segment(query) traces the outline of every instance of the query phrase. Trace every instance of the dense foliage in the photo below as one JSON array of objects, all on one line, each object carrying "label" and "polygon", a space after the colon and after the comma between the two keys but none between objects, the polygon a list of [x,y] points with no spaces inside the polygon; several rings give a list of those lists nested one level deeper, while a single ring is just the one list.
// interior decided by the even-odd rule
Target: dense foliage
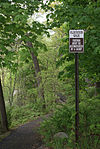
[{"label": "dense foliage", "polygon": [[[55,113],[49,120],[45,120],[41,126],[40,131],[43,136],[44,136],[44,140],[48,146],[52,147],[55,149],[59,148],[63,149],[67,147],[69,147],[74,148],[75,146],[75,108],[74,103],[68,103],[71,101],[69,100],[66,105],[63,105],[58,108]],[[99,149],[100,141],[99,142],[100,136],[99,137],[100,132],[100,128],[99,130],[100,125],[99,123],[100,119],[99,116],[100,112],[99,107],[100,107],[99,100],[100,97],[96,97],[84,99],[85,97],[84,95],[83,98],[81,102],[80,103],[80,115],[79,134],[79,142],[77,146],[77,148],[82,149],[86,148],[91,149]],[[59,132],[65,132],[68,136],[68,138],[61,141],[60,137],[58,141],[54,138],[54,136],[55,134]]]},{"label": "dense foliage", "polygon": [[[47,145],[52,147],[55,149],[61,148],[63,149],[67,147],[74,148],[75,146],[75,96],[75,87],[74,74],[75,70],[74,63],[74,54],[69,54],[69,29],[83,29],[85,33],[84,43],[85,49],[83,54],[79,54],[79,70],[80,92],[80,112],[79,141],[76,148],[83,149],[99,149],[99,144],[100,134],[99,127],[100,117],[99,119],[100,111],[100,106],[99,102],[100,96],[100,25],[100,0],[51,0],[47,1],[39,0],[4,0],[6,1],[0,0],[0,73],[6,108],[9,128],[11,128],[24,123],[29,120],[31,120],[43,114],[50,113],[54,113],[51,118],[44,122],[41,127],[40,131]],[[64,140],[63,139],[55,140],[54,135],[59,132],[65,132],[68,136],[68,138]],[[40,23],[38,16],[38,12],[43,17],[46,15],[47,22]],[[0,135],[2,128],[2,117],[0,114]]]},{"label": "dense foliage", "polygon": [[[61,0],[59,4],[57,2],[57,6],[55,3],[54,12],[54,13],[49,14],[48,17],[48,25],[50,28],[54,27],[58,27],[64,24],[64,30],[66,34],[67,35],[63,38],[64,46],[63,46],[59,49],[61,54],[62,52],[64,55],[64,57],[63,62],[70,61],[74,58],[74,55],[68,53],[68,39],[69,29],[83,29],[85,32],[85,50],[84,54],[81,54],[79,55],[80,59],[81,74],[83,77],[83,71],[85,76],[85,77],[92,78],[93,78],[94,81],[99,81],[100,79],[99,62],[100,64],[100,24],[100,14],[99,16],[100,10],[100,1],[98,0],[97,1],[89,0],[84,1],[82,0],[75,0],[69,1],[65,0]],[[70,73],[73,73],[73,67],[72,65],[69,68],[66,65],[64,70],[66,70],[70,69]],[[60,62],[62,65],[62,58]],[[54,21],[49,21],[52,19]]]}]

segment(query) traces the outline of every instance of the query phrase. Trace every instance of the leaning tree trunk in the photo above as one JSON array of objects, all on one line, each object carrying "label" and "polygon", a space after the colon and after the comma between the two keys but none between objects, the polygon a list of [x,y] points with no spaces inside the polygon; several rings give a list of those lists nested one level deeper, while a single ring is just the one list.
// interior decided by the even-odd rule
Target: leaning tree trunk
[{"label": "leaning tree trunk", "polygon": [[1,78],[0,81],[0,108],[1,118],[1,122],[2,128],[4,132],[8,130],[8,125],[7,118],[5,105],[3,93],[1,81]]},{"label": "leaning tree trunk", "polygon": [[[34,66],[36,78],[37,83],[39,92],[38,91],[39,97],[42,101],[43,109],[45,109],[46,108],[45,103],[44,90],[44,88],[42,84],[41,85],[42,79],[40,75],[39,76],[40,71],[41,73],[39,63],[37,57],[34,53],[34,52],[30,50],[30,52]],[[30,48],[33,48],[33,46],[31,42],[27,42],[27,46]]]}]

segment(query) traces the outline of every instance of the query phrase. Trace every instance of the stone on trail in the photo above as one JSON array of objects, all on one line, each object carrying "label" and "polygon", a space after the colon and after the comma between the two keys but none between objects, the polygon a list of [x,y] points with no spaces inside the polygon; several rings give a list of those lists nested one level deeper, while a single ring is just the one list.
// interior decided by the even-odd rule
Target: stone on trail
[{"label": "stone on trail", "polygon": [[50,149],[52,148],[46,147],[43,145],[38,148],[39,149]]},{"label": "stone on trail", "polygon": [[54,135],[55,140],[56,138],[60,139],[58,138],[65,139],[66,138],[67,140],[68,136],[65,132],[59,132]]}]

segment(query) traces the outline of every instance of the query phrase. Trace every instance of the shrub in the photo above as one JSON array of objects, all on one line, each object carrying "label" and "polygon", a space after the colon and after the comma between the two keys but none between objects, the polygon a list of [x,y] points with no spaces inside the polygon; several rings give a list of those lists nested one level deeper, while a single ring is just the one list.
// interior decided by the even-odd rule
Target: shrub
[{"label": "shrub", "polygon": [[[62,146],[63,149],[64,145],[65,144],[61,144],[61,142],[64,142],[61,140],[57,141],[54,139],[54,135],[58,132],[66,132],[64,133],[68,134],[68,138],[70,138],[70,136],[71,136],[73,132],[74,116],[75,114],[74,109],[75,108],[71,107],[70,108],[65,105],[63,105],[62,108],[58,109],[57,110],[53,116],[49,119],[44,121],[41,126],[40,129],[40,133],[44,136],[44,140],[47,144],[48,146],[55,147],[55,145],[57,149],[58,143],[61,147]],[[60,141],[60,144],[59,143]]]},{"label": "shrub", "polygon": [[27,104],[24,106],[18,107],[20,106],[8,107],[7,110],[7,114],[9,127],[13,127],[18,125],[21,124],[22,124],[28,121],[28,120],[32,120],[36,117],[42,114],[41,110],[40,112],[37,105],[30,103],[31,104]]},{"label": "shrub", "polygon": [[[74,103],[72,107],[68,104],[65,105],[61,107],[63,108],[60,107],[51,118],[43,122],[40,128],[40,131],[43,136],[44,136],[44,140],[47,144],[49,146],[55,148],[53,149],[57,149],[58,144],[60,144],[63,149],[64,149],[65,146],[68,146],[72,148],[75,147],[75,112]],[[100,123],[99,125],[100,119],[100,103],[99,101],[100,97],[95,97],[91,99],[85,99],[80,102],[79,111],[80,111],[79,115],[80,119],[79,126],[79,142],[77,148],[80,149],[99,149],[100,131],[99,126],[100,128]],[[61,131],[66,132],[64,133],[68,134],[68,139],[65,144],[61,140],[56,143],[53,136],[58,132],[62,132]]]}]

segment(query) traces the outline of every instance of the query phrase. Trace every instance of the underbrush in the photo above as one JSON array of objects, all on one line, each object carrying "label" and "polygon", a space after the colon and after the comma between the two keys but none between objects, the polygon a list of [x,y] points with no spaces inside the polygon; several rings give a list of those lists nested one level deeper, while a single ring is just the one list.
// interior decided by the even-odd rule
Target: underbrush
[{"label": "underbrush", "polygon": [[23,124],[28,121],[33,120],[39,116],[43,114],[43,112],[39,110],[38,106],[39,105],[30,103],[23,106],[21,106],[19,107],[20,106],[7,107],[7,114],[8,120],[8,124],[10,128],[17,126],[21,124]]},{"label": "underbrush", "polygon": [[[75,143],[75,106],[76,105],[67,103],[68,104],[64,105],[56,110],[55,114],[48,120],[45,120],[42,124],[40,128],[40,133],[41,133],[43,137],[45,142],[46,142],[47,146],[51,147],[54,149],[66,149],[68,146],[70,149],[75,148],[76,144]],[[99,149],[100,145],[100,116],[100,101],[99,103],[100,97],[94,97],[90,99],[85,99],[81,101],[79,106],[80,108],[80,113],[79,118],[80,116],[79,131],[79,140],[77,145],[77,149]],[[53,137],[59,132],[63,132],[67,134],[68,135],[68,139],[63,139],[59,138],[59,140],[57,140]]]},{"label": "underbrush", "polygon": [[[25,123],[33,120],[39,117],[40,116],[45,114],[45,110],[44,112],[41,107],[43,106],[38,103],[29,103],[27,104],[22,106],[18,106],[16,105],[15,107],[15,105],[11,107],[9,106],[7,106],[7,115],[8,123],[8,127],[11,129],[15,127],[17,127]],[[10,132],[4,133],[3,131],[2,133],[1,121],[0,119],[0,140],[1,140],[7,136]]]}]

